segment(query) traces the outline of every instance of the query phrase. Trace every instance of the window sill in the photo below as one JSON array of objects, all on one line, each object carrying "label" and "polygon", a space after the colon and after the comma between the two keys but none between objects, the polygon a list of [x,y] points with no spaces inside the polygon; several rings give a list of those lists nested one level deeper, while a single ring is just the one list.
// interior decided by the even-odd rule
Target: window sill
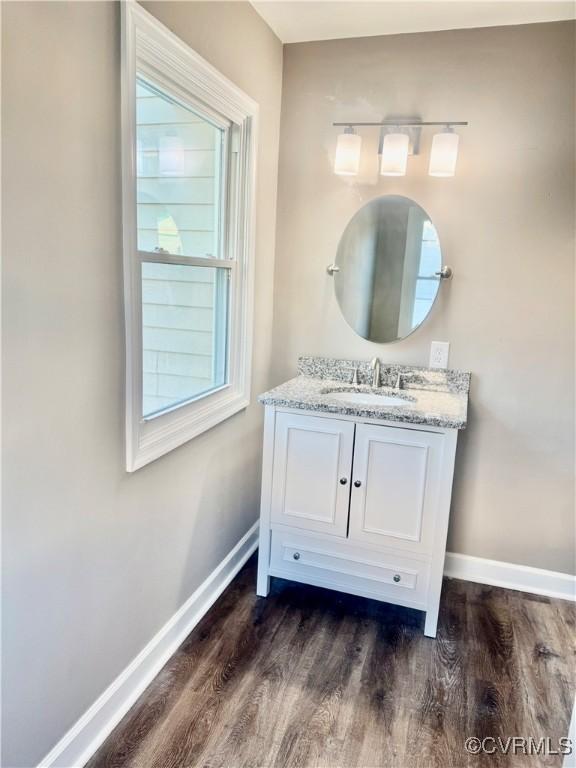
[{"label": "window sill", "polygon": [[194,402],[188,406],[163,415],[163,423],[155,418],[154,423],[144,422],[139,432],[140,440],[127,446],[127,472],[133,472],[185,443],[248,407],[250,399],[246,394],[231,391],[225,392],[214,393],[219,396],[217,402],[214,402],[214,395],[204,399],[210,402]]}]

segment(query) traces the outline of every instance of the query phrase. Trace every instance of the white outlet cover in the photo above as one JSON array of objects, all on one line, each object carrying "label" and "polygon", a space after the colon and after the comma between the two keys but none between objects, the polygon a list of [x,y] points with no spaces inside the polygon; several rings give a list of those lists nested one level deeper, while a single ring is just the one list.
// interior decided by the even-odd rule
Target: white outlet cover
[{"label": "white outlet cover", "polygon": [[449,342],[432,341],[431,345],[429,367],[432,368],[448,368],[449,352],[450,345]]}]

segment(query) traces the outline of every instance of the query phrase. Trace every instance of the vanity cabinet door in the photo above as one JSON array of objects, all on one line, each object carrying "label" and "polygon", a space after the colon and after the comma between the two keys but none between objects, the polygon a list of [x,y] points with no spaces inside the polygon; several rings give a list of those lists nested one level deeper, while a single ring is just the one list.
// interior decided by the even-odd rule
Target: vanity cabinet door
[{"label": "vanity cabinet door", "polygon": [[434,529],[438,509],[440,472],[443,446],[443,435],[435,433],[416,430],[362,424],[357,425],[354,456],[353,483],[351,497],[349,536],[351,540],[424,554],[432,553]]},{"label": "vanity cabinet door", "polygon": [[347,421],[294,414],[278,413],[276,417],[274,451],[271,515],[272,522],[345,537],[347,532],[354,433],[355,425]]}]

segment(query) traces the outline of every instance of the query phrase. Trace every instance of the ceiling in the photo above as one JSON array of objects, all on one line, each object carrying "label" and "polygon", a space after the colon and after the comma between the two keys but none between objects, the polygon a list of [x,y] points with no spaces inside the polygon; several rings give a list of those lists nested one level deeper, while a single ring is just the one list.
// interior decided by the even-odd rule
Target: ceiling
[{"label": "ceiling", "polygon": [[572,0],[443,0],[252,0],[252,5],[284,43],[429,31],[556,21],[576,18],[576,2]]}]

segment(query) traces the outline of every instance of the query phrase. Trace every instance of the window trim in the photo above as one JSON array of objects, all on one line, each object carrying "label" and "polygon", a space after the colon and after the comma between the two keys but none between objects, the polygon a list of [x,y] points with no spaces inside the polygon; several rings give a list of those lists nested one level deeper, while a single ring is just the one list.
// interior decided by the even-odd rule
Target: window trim
[{"label": "window trim", "polygon": [[[126,470],[132,472],[167,453],[248,406],[250,398],[253,323],[254,265],[254,197],[255,191],[258,106],[254,101],[133,0],[122,2],[122,196],[124,295],[126,355]],[[195,102],[204,110],[226,119],[238,126],[238,178],[235,186],[233,242],[228,244],[230,259],[219,259],[221,267],[230,265],[229,348],[229,378],[227,384],[203,396],[150,417],[142,417],[142,387],[143,365],[142,337],[141,261],[145,253],[137,251],[136,176],[136,78],[137,70],[171,93],[180,93],[190,103]],[[209,266],[211,261],[184,257],[154,254],[154,261],[170,263]]]}]

